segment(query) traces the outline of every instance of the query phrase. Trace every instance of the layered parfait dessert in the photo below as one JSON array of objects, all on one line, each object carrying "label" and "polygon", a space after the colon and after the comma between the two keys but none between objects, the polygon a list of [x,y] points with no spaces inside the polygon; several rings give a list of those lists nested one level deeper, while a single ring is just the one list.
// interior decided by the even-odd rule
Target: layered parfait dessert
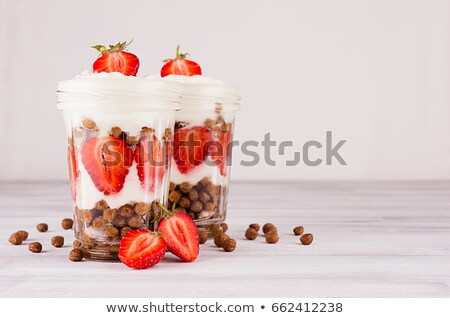
[{"label": "layered parfait dessert", "polygon": [[93,66],[93,70],[85,72],[71,80],[58,82],[58,109],[62,110],[68,139],[68,156],[74,212],[75,230],[76,238],[82,242],[85,257],[101,260],[117,260],[121,238],[133,229],[153,229],[156,218],[161,211],[157,203],[167,204],[168,200],[170,159],[175,120],[175,112],[180,109],[179,84],[157,79],[149,79],[136,76],[139,65],[139,61],[135,55],[124,51],[126,43],[119,43],[107,49],[103,46],[95,46],[102,53]]},{"label": "layered parfait dessert", "polygon": [[185,211],[194,220],[198,227],[207,230],[210,235],[214,235],[226,217],[232,148],[231,144],[233,135],[235,112],[240,109],[240,97],[236,87],[228,85],[221,81],[202,76],[201,68],[197,63],[186,59],[186,54],[180,54],[178,46],[175,59],[167,60],[161,71],[161,77],[166,81],[179,83],[182,97],[182,110],[176,114],[176,118],[169,192],[168,201],[169,205],[177,205],[181,211]]}]

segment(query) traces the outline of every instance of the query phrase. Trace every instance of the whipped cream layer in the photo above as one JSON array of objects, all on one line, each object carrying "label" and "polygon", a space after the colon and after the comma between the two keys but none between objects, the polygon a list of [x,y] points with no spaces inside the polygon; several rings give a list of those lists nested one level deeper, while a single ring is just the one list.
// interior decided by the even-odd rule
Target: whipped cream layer
[{"label": "whipped cream layer", "polygon": [[[156,78],[150,79],[142,77],[126,76],[118,72],[104,73],[94,73],[90,71],[86,71],[72,79],[58,82],[58,109],[62,110],[75,109],[83,109],[98,110],[107,112],[112,110],[125,112],[136,110],[161,110],[174,111],[180,109],[180,85],[176,82],[171,82]],[[123,107],[120,101],[128,103],[127,107]]]},{"label": "whipped cream layer", "polygon": [[222,81],[199,75],[190,76],[176,75],[169,75],[162,78],[158,75],[150,75],[145,77],[146,79],[153,80],[161,79],[167,82],[178,83],[180,86],[180,90],[182,97],[182,111],[193,111],[214,110],[219,104],[223,111],[236,111],[240,109],[240,99],[238,87],[226,84]]}]

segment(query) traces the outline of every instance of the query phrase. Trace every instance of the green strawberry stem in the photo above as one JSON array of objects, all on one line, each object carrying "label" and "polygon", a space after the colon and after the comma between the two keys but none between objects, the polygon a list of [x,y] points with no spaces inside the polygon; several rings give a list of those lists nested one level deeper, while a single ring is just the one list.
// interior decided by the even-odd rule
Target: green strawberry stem
[{"label": "green strawberry stem", "polygon": [[186,58],[187,55],[189,55],[189,53],[183,53],[185,54],[181,53],[181,54],[179,53],[180,47],[180,45],[178,45],[176,51],[176,55],[175,59],[182,59],[182,60]]},{"label": "green strawberry stem", "polygon": [[122,42],[119,42],[115,45],[109,45],[109,49],[108,49],[103,45],[97,45],[91,47],[95,49],[98,51],[103,55],[109,52],[110,53],[119,52],[123,50],[129,45],[133,42],[133,38],[131,41],[127,43],[126,41]]},{"label": "green strawberry stem", "polygon": [[163,205],[159,202],[158,201],[158,206],[161,208],[164,213],[164,217],[165,217],[169,218],[173,213],[174,208],[175,210],[176,203],[174,203],[172,207],[172,211],[170,211]]}]

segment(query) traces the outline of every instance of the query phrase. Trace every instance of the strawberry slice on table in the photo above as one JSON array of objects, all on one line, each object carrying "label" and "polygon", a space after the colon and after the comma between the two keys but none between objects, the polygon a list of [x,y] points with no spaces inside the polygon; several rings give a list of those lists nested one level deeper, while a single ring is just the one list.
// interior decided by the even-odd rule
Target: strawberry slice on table
[{"label": "strawberry slice on table", "polygon": [[220,172],[222,176],[225,176],[227,171],[227,160],[231,160],[231,146],[230,144],[232,140],[232,135],[230,131],[226,132],[222,132],[218,137],[217,143],[217,149],[211,150],[211,158],[219,167]]},{"label": "strawberry slice on table", "polygon": [[199,244],[197,227],[191,217],[184,212],[168,211],[163,205],[159,204],[165,215],[158,225],[158,231],[166,238],[167,244],[167,249],[172,253],[184,261],[191,262],[197,258],[199,254]]},{"label": "strawberry slice on table", "polygon": [[146,230],[132,230],[125,235],[121,240],[118,256],[122,263],[131,268],[138,269],[145,269],[153,266],[160,262],[166,252],[166,247],[167,247],[165,239],[159,233]]},{"label": "strawberry slice on table", "polygon": [[137,172],[143,189],[152,192],[154,192],[156,185],[161,183],[165,173],[168,169],[168,152],[169,148],[168,145],[160,142],[157,137],[152,134],[141,138],[138,145],[135,150],[135,160],[137,164]]},{"label": "strawberry slice on table", "polygon": [[187,173],[204,162],[204,160],[208,154],[208,149],[213,139],[211,132],[208,128],[200,126],[196,126],[191,128],[184,128],[176,130],[174,134],[173,149],[173,157],[179,171],[185,174]]},{"label": "strawberry slice on table", "polygon": [[109,45],[109,49],[102,45],[91,46],[100,52],[101,56],[94,62],[93,67],[93,71],[98,73],[103,72],[119,72],[125,75],[130,76],[136,76],[140,65],[139,60],[137,56],[131,53],[124,51],[126,48],[132,41],[128,43],[124,42],[120,42],[115,45]]},{"label": "strawberry slice on table", "polygon": [[165,63],[161,70],[161,78],[171,74],[176,75],[182,75],[189,76],[198,75],[202,75],[202,73],[200,65],[193,61],[185,59],[188,54],[189,53],[181,54],[180,55],[179,50],[180,46],[178,44],[176,51],[176,55],[174,59],[167,59],[162,62],[166,62]]},{"label": "strawberry slice on table", "polygon": [[113,137],[92,137],[86,141],[82,148],[82,162],[86,170],[90,176],[97,189],[107,195],[120,192],[124,185],[125,180],[133,161],[133,155],[132,150],[122,139]]}]

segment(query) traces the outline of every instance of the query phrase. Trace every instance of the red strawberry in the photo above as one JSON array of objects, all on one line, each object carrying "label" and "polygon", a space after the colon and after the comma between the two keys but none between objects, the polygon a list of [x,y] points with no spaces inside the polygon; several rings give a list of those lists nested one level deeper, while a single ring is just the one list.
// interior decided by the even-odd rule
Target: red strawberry
[{"label": "red strawberry", "polygon": [[125,235],[121,240],[118,256],[122,263],[129,267],[136,269],[146,269],[159,263],[164,256],[166,251],[166,242],[160,234],[156,232],[151,232],[147,230],[132,230]]},{"label": "red strawberry", "polygon": [[68,152],[69,177],[70,178],[71,188],[72,197],[75,202],[76,198],[76,183],[78,179],[79,173],[77,165],[77,163],[75,155],[75,151],[73,143],[73,141],[69,141]]},{"label": "red strawberry", "polygon": [[187,262],[191,262],[195,260],[199,253],[199,248],[198,231],[196,226],[191,217],[184,212],[169,212],[164,206],[160,205],[166,215],[161,221],[158,226],[158,231],[162,233],[166,239],[167,243],[167,249],[178,257]]},{"label": "red strawberry", "polygon": [[124,185],[125,179],[128,173],[133,160],[132,150],[122,139],[111,137],[92,137],[83,145],[82,152],[82,161],[84,166],[98,190],[107,195],[120,192]]},{"label": "red strawberry", "polygon": [[127,43],[126,42],[120,43],[120,42],[115,45],[109,45],[109,49],[102,45],[91,46],[99,51],[102,55],[94,62],[93,67],[93,71],[98,73],[103,72],[119,72],[125,75],[130,76],[136,76],[139,68],[139,60],[137,56],[131,53],[123,51],[131,42]]},{"label": "red strawberry", "polygon": [[203,163],[204,159],[208,154],[208,149],[213,139],[212,135],[209,129],[200,126],[196,126],[191,128],[184,128],[176,130],[174,134],[173,149],[173,156],[178,168],[181,173],[187,173],[195,167]]},{"label": "red strawberry", "polygon": [[142,187],[146,190],[153,192],[157,184],[161,183],[168,166],[168,153],[169,147],[159,142],[159,141],[155,135],[151,134],[140,139],[139,144],[136,148],[135,153],[135,159],[137,166],[138,175],[141,182]]},{"label": "red strawberry", "polygon": [[217,149],[211,151],[211,159],[219,166],[221,175],[224,176],[226,175],[227,167],[227,160],[231,160],[231,146],[230,144],[232,140],[232,136],[231,132],[222,132],[219,136],[217,142],[218,142]]},{"label": "red strawberry", "polygon": [[196,62],[186,59],[187,54],[189,53],[181,54],[180,55],[179,50],[180,46],[178,44],[176,51],[176,55],[175,59],[168,59],[164,60],[165,64],[161,70],[161,78],[171,74],[178,75],[183,75],[187,76],[200,75],[202,74],[201,67]]}]

